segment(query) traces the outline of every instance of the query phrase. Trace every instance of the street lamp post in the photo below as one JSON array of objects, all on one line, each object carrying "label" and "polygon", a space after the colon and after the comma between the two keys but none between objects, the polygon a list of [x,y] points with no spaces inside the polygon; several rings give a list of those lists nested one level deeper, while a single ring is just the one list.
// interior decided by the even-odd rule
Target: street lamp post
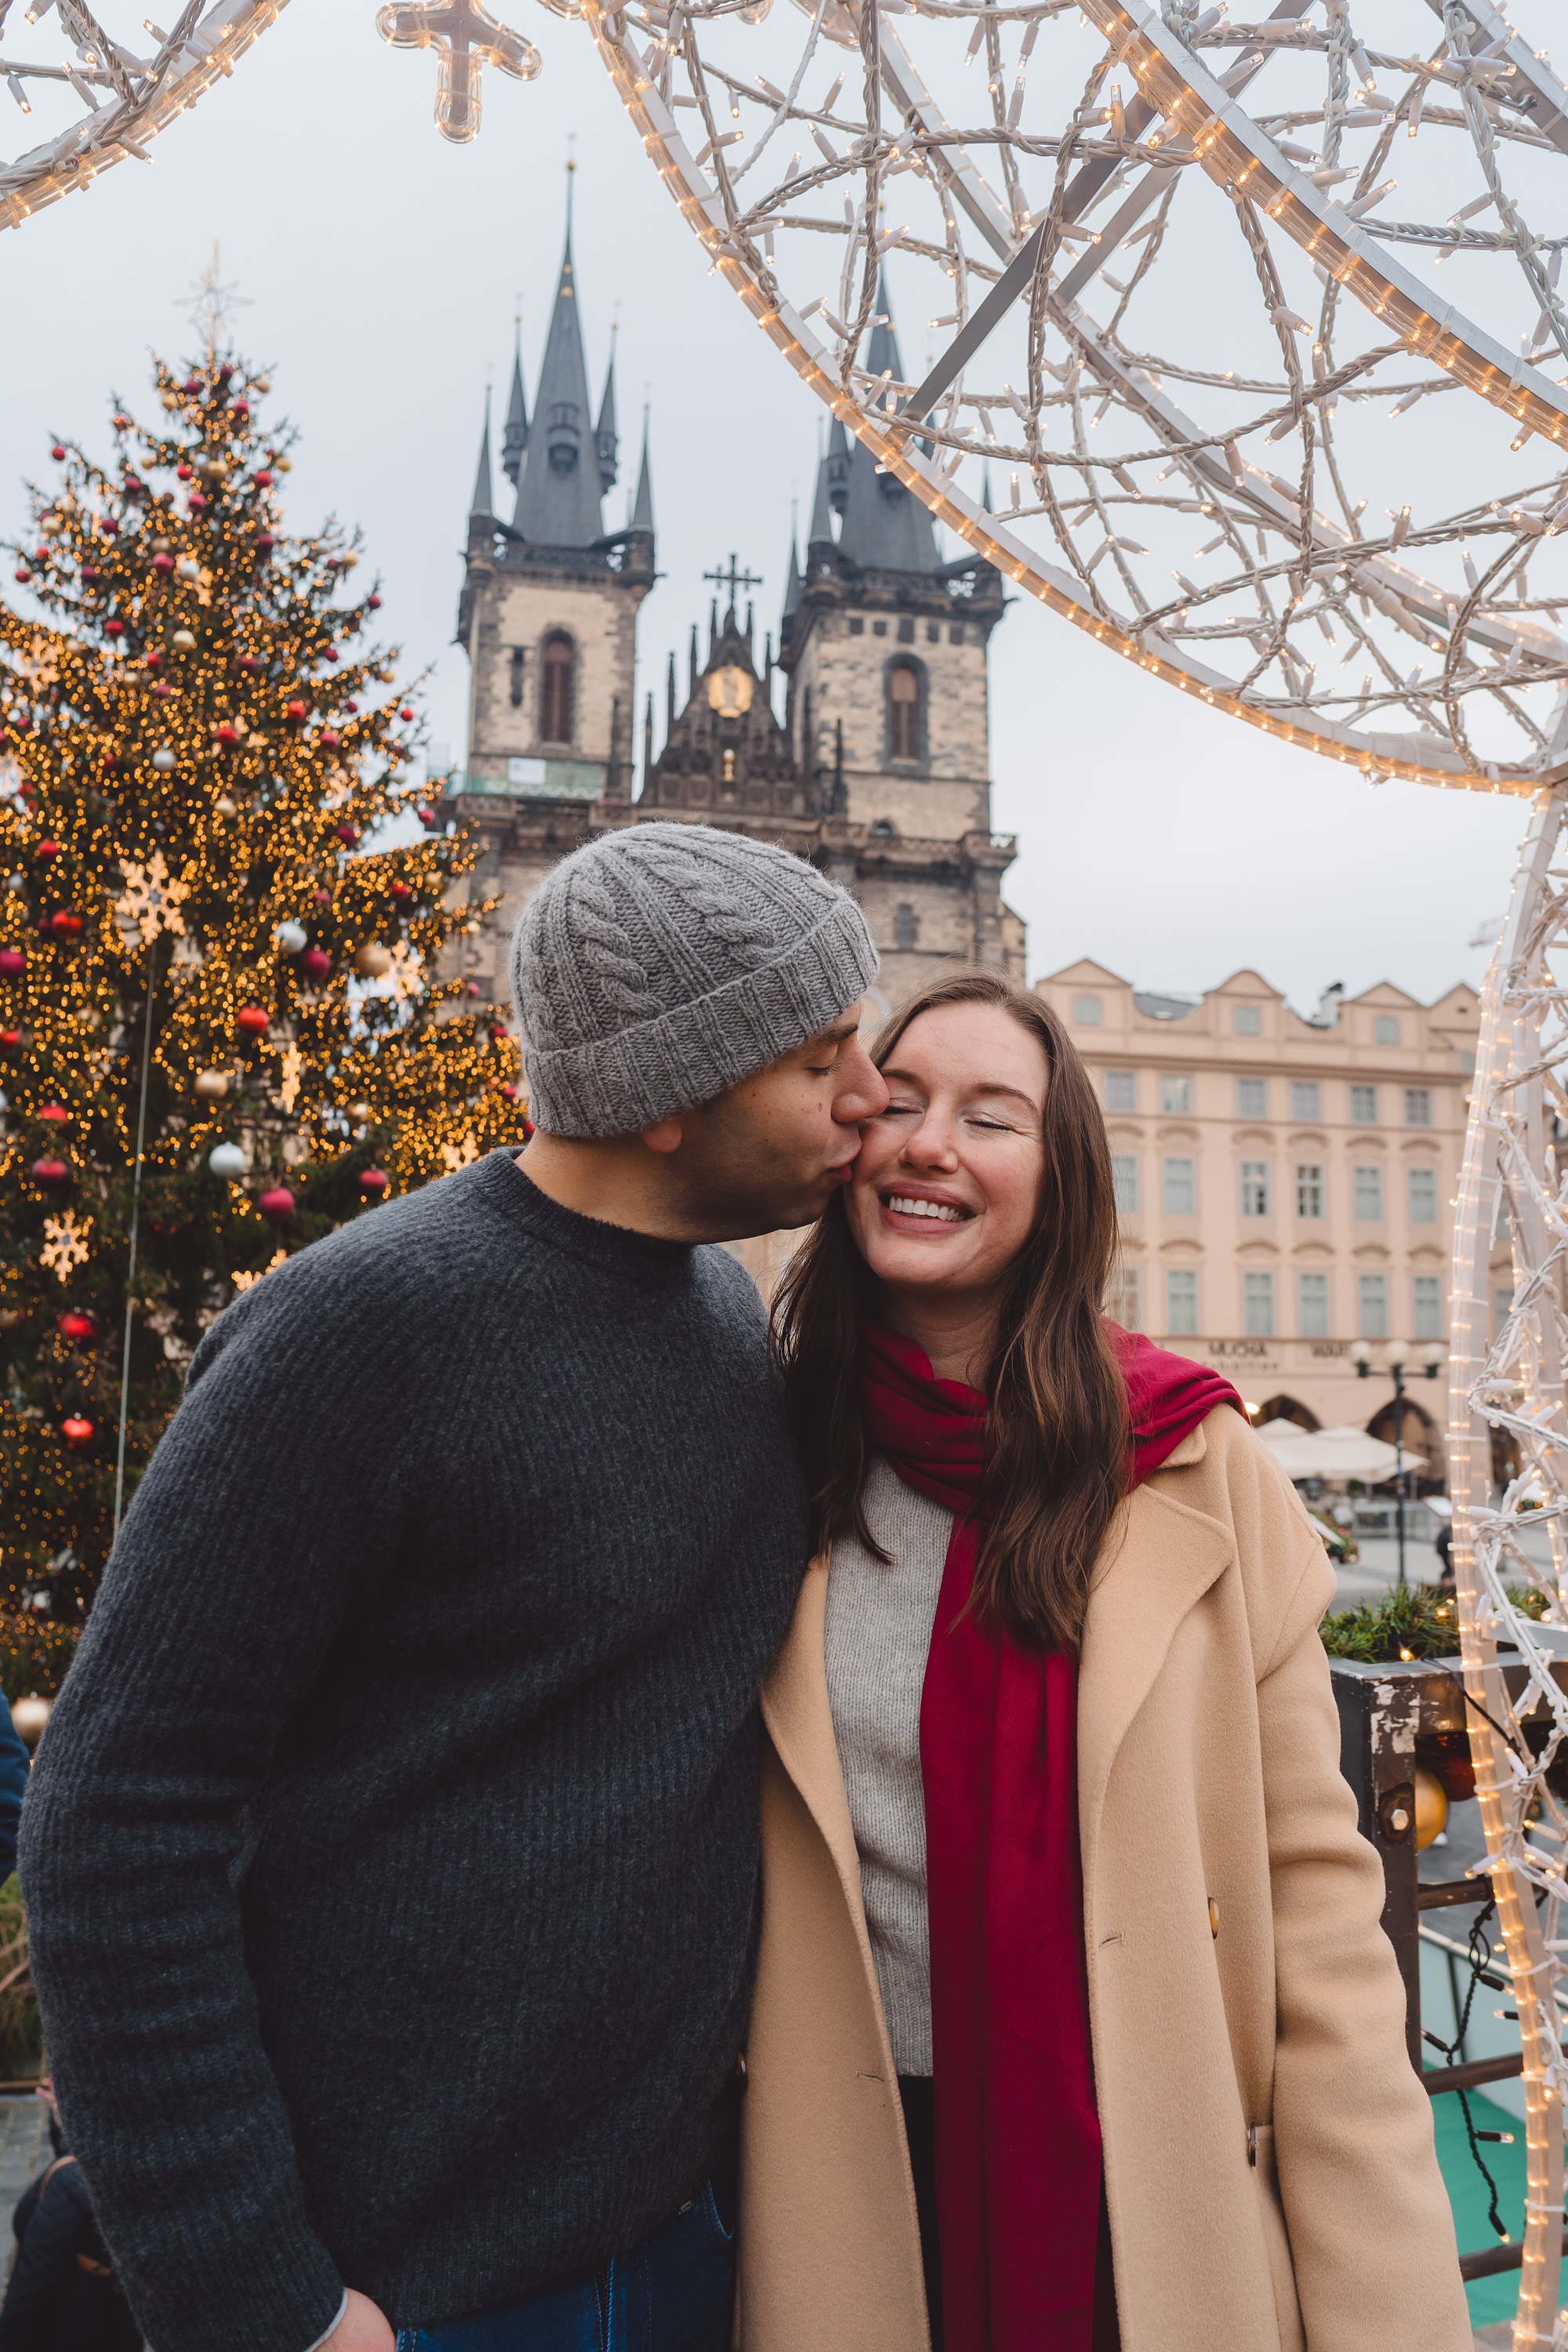
[{"label": "street lamp post", "polygon": [[[1394,1381],[1395,1417],[1397,1544],[1397,1589],[1404,1590],[1407,1586],[1405,1552],[1406,1528],[1405,1515],[1406,1482],[1403,1441],[1405,1392],[1404,1375],[1411,1352],[1407,1343],[1397,1339],[1389,1341],[1384,1349],[1384,1367]],[[1356,1340],[1349,1349],[1360,1379],[1368,1379],[1373,1369],[1372,1351],[1365,1340]],[[1435,1381],[1445,1355],[1441,1343],[1432,1342],[1423,1351],[1422,1360],[1426,1378]]]}]

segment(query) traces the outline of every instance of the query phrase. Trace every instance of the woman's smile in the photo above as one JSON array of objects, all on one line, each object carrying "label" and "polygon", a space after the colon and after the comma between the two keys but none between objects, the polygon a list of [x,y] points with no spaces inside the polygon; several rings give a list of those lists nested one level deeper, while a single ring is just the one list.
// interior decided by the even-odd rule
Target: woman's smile
[{"label": "woman's smile", "polygon": [[973,1208],[951,1193],[934,1192],[922,1186],[900,1185],[879,1193],[883,1218],[892,1229],[902,1232],[913,1227],[952,1227],[967,1222],[976,1213]]}]

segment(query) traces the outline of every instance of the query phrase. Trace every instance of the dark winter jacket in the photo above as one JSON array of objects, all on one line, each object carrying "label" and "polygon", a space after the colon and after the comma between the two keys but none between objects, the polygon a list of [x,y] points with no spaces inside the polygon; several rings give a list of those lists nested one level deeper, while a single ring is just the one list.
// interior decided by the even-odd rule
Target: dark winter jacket
[{"label": "dark winter jacket", "polygon": [[16,1865],[17,1829],[23,1799],[28,1785],[30,1763],[29,1752],[15,1729],[8,1703],[0,1697],[0,1884],[11,1875]]},{"label": "dark winter jacket", "polygon": [[141,2335],[110,2273],[108,2254],[95,2220],[80,2168],[69,2156],[59,2158],[25,2191],[13,2218],[18,2249],[0,2317],[0,2352],[140,2352]]}]

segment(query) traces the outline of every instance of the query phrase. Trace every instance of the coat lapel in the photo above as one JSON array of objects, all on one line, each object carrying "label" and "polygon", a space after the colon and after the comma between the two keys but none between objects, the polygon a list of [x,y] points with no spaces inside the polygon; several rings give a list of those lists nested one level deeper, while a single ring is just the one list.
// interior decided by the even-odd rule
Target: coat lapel
[{"label": "coat lapel", "polygon": [[786,1640],[764,1683],[761,1696],[763,1721],[784,1769],[806,1805],[825,1840],[857,1914],[860,1904],[858,1859],[833,1727],[826,1680],[825,1637],[829,1556],[825,1551],[808,1568]]},{"label": "coat lapel", "polygon": [[1086,1864],[1093,1852],[1104,1798],[1116,1753],[1152,1687],[1179,1623],[1232,1560],[1234,1544],[1221,1522],[1180,1502],[1163,1487],[1164,1473],[1202,1459],[1205,1447],[1202,1428],[1191,1433],[1151,1482],[1135,1491],[1112,1530],[1091,1589],[1079,1657],[1078,1746],[1080,1840]]}]

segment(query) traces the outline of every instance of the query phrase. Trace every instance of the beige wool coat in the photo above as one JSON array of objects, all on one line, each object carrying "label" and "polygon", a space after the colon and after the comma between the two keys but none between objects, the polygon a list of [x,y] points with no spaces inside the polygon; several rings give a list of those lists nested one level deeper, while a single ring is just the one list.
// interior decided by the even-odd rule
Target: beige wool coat
[{"label": "beige wool coat", "polygon": [[[1079,1690],[1079,1792],[1089,2004],[1123,2352],[1470,2352],[1472,2338],[1427,2099],[1405,2055],[1402,1981],[1380,1920],[1383,1874],[1340,1772],[1338,1723],[1318,1626],[1335,1588],[1319,1539],[1289,1484],[1237,1414],[1217,1409],[1128,1502],[1100,1560],[1085,1626]],[[899,2095],[863,1916],[857,1854],[833,1735],[824,1664],[826,1559],[808,1570],[792,1631],[764,1691],[762,1941],[742,2111],[738,2336],[743,2352],[929,2352],[918,2230]]]}]

